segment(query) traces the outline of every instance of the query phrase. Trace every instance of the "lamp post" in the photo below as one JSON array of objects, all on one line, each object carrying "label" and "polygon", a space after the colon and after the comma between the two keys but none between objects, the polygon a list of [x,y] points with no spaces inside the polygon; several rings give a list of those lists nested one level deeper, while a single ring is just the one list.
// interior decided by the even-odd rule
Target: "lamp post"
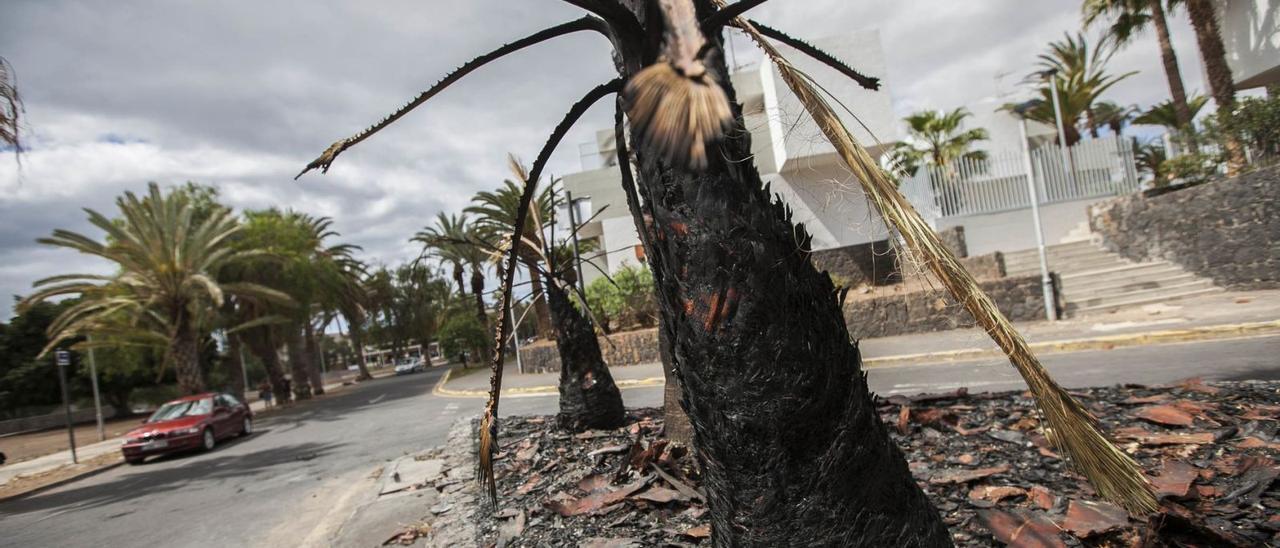
[{"label": "lamp post", "polygon": [[1055,119],[1064,171],[1072,188],[1076,188],[1075,174],[1066,138],[1065,129],[1058,89],[1058,69],[1050,69],[1039,73],[1049,83],[1050,87]]},{"label": "lamp post", "polygon": [[1056,300],[1054,299],[1053,282],[1049,271],[1046,248],[1039,208],[1039,199],[1030,150],[1027,126],[1026,111],[1034,106],[1035,102],[1027,102],[1015,107],[1014,111],[1020,118],[1020,135],[1022,143],[1024,168],[1026,173],[1030,201],[1040,263],[1042,290],[1047,320],[1051,322],[1057,320]]},{"label": "lamp post", "polygon": [[104,422],[101,405],[97,371],[94,350],[92,343],[92,337],[88,335],[87,340],[90,344],[88,350],[88,358],[90,369],[91,383],[95,408],[95,416],[98,436],[100,441],[105,441],[105,435]]}]

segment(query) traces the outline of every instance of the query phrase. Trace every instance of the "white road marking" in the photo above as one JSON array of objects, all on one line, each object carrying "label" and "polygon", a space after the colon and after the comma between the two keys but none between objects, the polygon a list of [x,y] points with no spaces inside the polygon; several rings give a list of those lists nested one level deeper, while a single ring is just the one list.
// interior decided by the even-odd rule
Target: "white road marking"
[{"label": "white road marking", "polygon": [[370,404],[375,404],[383,399],[387,396],[384,394],[373,399],[368,402]]}]

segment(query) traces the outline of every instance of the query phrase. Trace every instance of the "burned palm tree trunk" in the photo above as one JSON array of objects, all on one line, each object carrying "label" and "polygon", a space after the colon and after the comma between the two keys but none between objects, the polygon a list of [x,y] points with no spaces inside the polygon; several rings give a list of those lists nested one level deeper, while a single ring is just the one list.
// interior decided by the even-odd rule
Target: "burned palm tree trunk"
[{"label": "burned palm tree trunk", "polygon": [[[736,106],[731,127],[693,171],[686,162],[676,162],[648,128],[631,116],[640,170],[638,188],[653,219],[650,256],[663,320],[673,338],[674,362],[709,495],[714,544],[721,545],[949,546],[949,533],[912,476],[876,413],[855,342],[851,343],[831,281],[810,263],[807,233],[791,222],[788,210],[763,185],[751,159],[749,135]],[[625,77],[638,73],[661,55],[677,62],[681,52],[655,49],[655,36],[674,33],[648,1],[622,0],[645,23],[650,40],[617,40]],[[718,35],[696,48],[708,77],[734,100]],[[709,2],[698,3],[709,14]]]},{"label": "burned palm tree trunk", "polygon": [[681,403],[681,388],[674,368],[675,364],[673,356],[672,339],[664,322],[660,320],[658,329],[659,349],[663,370],[664,379],[663,404],[664,426],[664,435],[670,441],[679,443],[687,447],[693,444],[693,430],[690,420]]},{"label": "burned palm tree trunk", "polygon": [[590,322],[573,306],[565,292],[556,280],[548,278],[544,286],[555,325],[557,337],[556,342],[561,360],[559,387],[560,402],[556,421],[561,427],[575,432],[591,429],[610,429],[620,427],[625,423],[626,415],[620,393],[602,357],[598,339]]}]

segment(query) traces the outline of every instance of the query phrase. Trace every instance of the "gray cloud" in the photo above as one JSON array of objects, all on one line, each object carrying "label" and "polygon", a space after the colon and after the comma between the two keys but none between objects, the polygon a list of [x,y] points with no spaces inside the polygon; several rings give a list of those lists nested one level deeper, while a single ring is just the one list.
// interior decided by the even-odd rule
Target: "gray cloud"
[{"label": "gray cloud", "polygon": [[[578,11],[556,0],[524,0],[263,3],[246,1],[183,3],[134,0],[88,3],[59,0],[10,0],[0,21],[0,52],[15,65],[27,103],[32,147],[19,170],[8,158],[0,162],[0,310],[0,318],[8,315],[8,295],[27,293],[33,280],[56,272],[106,269],[95,260],[37,246],[33,240],[58,228],[89,230],[80,207],[111,210],[113,198],[125,190],[142,190],[148,180],[170,185],[193,180],[218,186],[229,203],[242,208],[290,207],[334,218],[345,239],[363,246],[371,260],[392,264],[417,255],[406,239],[439,211],[459,210],[474,192],[493,187],[506,176],[505,155],[510,150],[530,160],[570,104],[593,85],[612,77],[608,45],[595,34],[574,35],[520,53],[478,72],[388,130],[345,154],[327,176],[310,175],[295,183],[291,176],[328,144],[375,121],[467,59],[520,35],[578,16]],[[821,37],[851,29],[880,28],[890,70],[887,76],[897,112],[970,103],[997,92],[995,76],[1001,72],[1026,73],[1044,43],[1079,25],[1074,4],[995,0],[988,2],[914,0],[875,4],[842,0],[774,0],[752,15],[805,37]],[[1113,93],[1120,102],[1149,104],[1167,96],[1153,40],[1147,38],[1116,57],[1115,68],[1143,70]],[[579,170],[576,143],[589,141],[594,131],[611,123],[611,109],[606,104],[593,109],[552,160],[551,170],[559,174]],[[1203,89],[1191,30],[1179,19],[1173,29],[1189,89]],[[758,56],[740,39],[735,48],[743,60]]]}]

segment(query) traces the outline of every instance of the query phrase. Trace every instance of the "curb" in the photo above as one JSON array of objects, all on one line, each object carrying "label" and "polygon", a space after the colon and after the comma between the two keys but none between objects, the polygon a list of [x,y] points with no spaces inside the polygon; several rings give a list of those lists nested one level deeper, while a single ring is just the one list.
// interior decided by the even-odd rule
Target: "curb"
[{"label": "curb", "polygon": [[[486,398],[490,395],[487,390],[453,389],[444,387],[450,378],[452,369],[439,379],[431,394],[438,396],[461,398]],[[558,386],[544,385],[540,386],[511,388],[502,390],[501,397],[533,397],[559,395]],[[650,377],[641,379],[627,379],[614,381],[620,390],[643,388],[663,385],[666,380],[662,377]]]},{"label": "curb", "polygon": [[77,481],[91,477],[105,472],[125,464],[125,460],[121,460],[92,469],[86,470],[82,473],[73,475],[50,483],[34,487],[26,491],[4,497],[0,497],[0,503],[20,499],[39,494],[46,491]]},{"label": "curb", "polygon": [[[1241,323],[1094,337],[1090,338],[1030,343],[1030,348],[1038,354],[1053,354],[1183,342],[1194,342],[1280,334],[1280,320]],[[863,369],[887,368],[931,361],[960,361],[1005,356],[998,348],[968,348],[948,351],[901,355],[867,359],[863,361]],[[432,390],[432,394],[445,397],[466,398],[488,398],[488,390],[452,389],[446,387],[453,369],[444,374]],[[502,397],[529,397],[558,395],[558,386],[535,386],[506,389],[502,391]],[[617,381],[618,389],[627,389],[660,386],[665,382],[660,376],[642,379]]]},{"label": "curb", "polygon": [[[1116,348],[1185,342],[1195,342],[1265,335],[1280,333],[1280,319],[1275,321],[1242,323],[1094,337],[1090,338],[1030,343],[1029,348],[1038,354],[1050,354],[1097,350],[1108,350]],[[969,348],[949,351],[903,355],[866,359],[863,364],[864,369],[881,368],[935,360],[956,361],[1005,356],[998,348]]]}]

